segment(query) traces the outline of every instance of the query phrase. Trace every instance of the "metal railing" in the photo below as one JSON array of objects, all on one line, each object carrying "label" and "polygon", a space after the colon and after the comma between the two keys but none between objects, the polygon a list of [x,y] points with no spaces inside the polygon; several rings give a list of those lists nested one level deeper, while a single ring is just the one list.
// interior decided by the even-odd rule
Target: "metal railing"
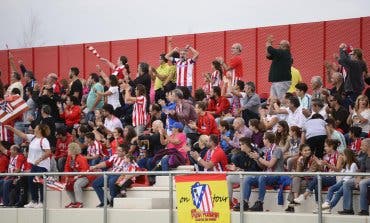
[{"label": "metal railing", "polygon": [[[320,172],[204,172],[182,171],[145,171],[141,172],[137,172],[137,175],[146,175],[169,176],[169,222],[174,223],[173,198],[173,177],[177,175],[198,174],[216,174],[239,175],[240,179],[240,202],[243,201],[243,183],[245,175],[252,176],[259,176],[263,175],[268,176],[297,176],[302,177],[306,176],[317,177],[318,181],[318,223],[322,223],[322,201],[321,197],[322,189],[322,176],[365,176],[370,177],[370,173],[354,173]],[[43,181],[43,223],[47,222],[47,193],[46,179],[50,176],[67,176],[76,175],[76,172],[45,172],[43,173],[0,173],[0,177],[9,176],[42,176],[44,180]],[[103,176],[104,182],[104,200],[103,223],[108,223],[107,198],[108,198],[107,193],[108,189],[107,180],[109,175],[121,175],[123,174],[132,175],[132,172],[78,172],[78,175],[84,176],[89,175]],[[240,223],[244,223],[243,205],[241,202],[240,208]]]}]

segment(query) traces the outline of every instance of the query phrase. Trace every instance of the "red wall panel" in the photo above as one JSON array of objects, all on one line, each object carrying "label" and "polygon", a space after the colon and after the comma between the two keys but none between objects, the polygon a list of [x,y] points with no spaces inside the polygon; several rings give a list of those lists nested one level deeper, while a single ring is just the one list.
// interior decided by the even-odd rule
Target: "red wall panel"
[{"label": "red wall panel", "polygon": [[323,60],[324,54],[323,50],[324,40],[324,22],[319,22],[317,23],[312,23],[291,25],[291,50],[293,58],[293,66],[299,70],[301,74],[303,81],[310,87],[310,81],[312,76],[318,75],[323,76]]},{"label": "red wall panel", "polygon": [[1,77],[1,81],[5,84],[9,82],[9,77],[10,69],[8,65],[9,65],[8,60],[8,51],[6,50],[1,50],[0,53],[0,65]]},{"label": "red wall panel", "polygon": [[351,45],[356,48],[356,47],[360,47],[360,18],[356,19],[351,19],[331,21],[326,22],[326,34],[325,45],[326,43],[325,59],[332,61],[333,59],[333,53],[339,53],[339,45],[342,43],[346,43],[347,45]]},{"label": "red wall panel", "polygon": [[59,55],[60,71],[59,75],[61,79],[65,78],[65,79],[69,80],[69,72],[71,67],[76,67],[78,68],[80,72],[79,77],[82,78],[84,77],[83,54],[84,49],[83,48],[83,44],[77,44],[75,45],[68,45],[60,46],[59,51]]},{"label": "red wall panel", "polygon": [[224,36],[225,38],[224,32],[213,32],[215,33],[210,33],[196,34],[196,49],[200,54],[196,67],[196,72],[194,77],[195,83],[194,82],[195,89],[200,88],[204,83],[204,79],[202,74],[212,71],[211,63],[217,57],[225,57],[224,52]]},{"label": "red wall panel", "polygon": [[273,47],[277,47],[282,39],[288,40],[289,34],[289,25],[284,26],[278,26],[258,28],[257,31],[257,43],[258,47],[257,56],[257,62],[258,66],[256,83],[257,81],[257,92],[261,94],[264,93],[268,93],[269,95],[271,85],[268,81],[268,77],[270,65],[271,65],[271,61],[266,58],[266,47],[265,47],[267,36],[271,35],[275,36],[274,37]]},{"label": "red wall panel", "polygon": [[[86,80],[88,78],[90,73],[96,73],[97,71],[96,65],[100,65],[105,73],[108,75],[110,74],[110,69],[108,65],[102,62],[91,52],[86,48],[89,46],[93,46],[97,51],[100,55],[100,56],[109,60],[110,58],[110,51],[109,42],[97,42],[93,43],[86,43],[85,46],[84,53],[85,59],[84,57],[85,63],[85,76]],[[111,62],[116,63],[116,59]]]},{"label": "red wall panel", "polygon": [[[153,38],[147,38],[139,39],[139,52],[138,50],[139,58],[139,63],[141,62],[145,62],[149,64],[150,66],[157,67],[159,64],[159,55],[166,52],[165,45],[165,37],[155,37]],[[132,72],[132,73],[136,75],[133,77],[136,77],[137,71],[137,67],[133,67]]]},{"label": "red wall panel", "polygon": [[364,17],[362,21],[362,44],[363,56],[365,60],[366,60],[368,65],[368,70],[370,67],[369,68],[370,62],[370,17]]},{"label": "red wall panel", "polygon": [[138,56],[137,49],[137,41],[136,39],[132,39],[132,40],[112,41],[111,44],[112,49],[111,47],[112,53],[111,51],[112,58],[112,62],[116,63],[116,62],[120,56],[126,56],[128,59],[128,64],[130,67],[131,77],[133,77],[136,75],[137,65],[138,64],[137,57]]},{"label": "red wall panel", "polygon": [[34,71],[33,62],[33,57],[32,48],[26,48],[22,49],[13,49],[9,51],[13,54],[15,63],[17,67],[18,72],[21,72],[19,67],[18,65],[18,61],[21,60],[22,60],[27,69],[27,70],[31,70]]},{"label": "red wall panel", "polygon": [[40,83],[49,73],[56,73],[59,77],[58,68],[58,47],[37,47],[39,48],[34,48],[34,70],[36,78]]},{"label": "red wall panel", "polygon": [[255,43],[256,43],[256,29],[245,29],[241,30],[226,31],[226,41],[225,45],[226,55],[226,61],[228,64],[231,57],[231,46],[235,43],[239,43],[243,46],[241,55],[243,62],[243,81],[251,81],[255,82],[256,76],[256,51],[257,47]]}]

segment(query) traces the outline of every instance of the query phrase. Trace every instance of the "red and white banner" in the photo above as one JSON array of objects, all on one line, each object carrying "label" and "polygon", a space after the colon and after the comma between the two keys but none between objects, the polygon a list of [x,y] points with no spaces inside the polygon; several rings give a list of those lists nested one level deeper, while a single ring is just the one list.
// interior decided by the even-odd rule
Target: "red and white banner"
[{"label": "red and white banner", "polygon": [[[61,191],[65,190],[66,184],[64,183],[62,183],[56,180],[52,177],[47,177],[46,180],[46,186],[51,189],[57,191]],[[43,184],[44,181],[42,177],[35,176],[33,180],[34,183],[38,183]]]},{"label": "red and white banner", "polygon": [[23,98],[18,95],[8,96],[5,100],[0,101],[0,124],[2,125],[6,125],[8,124],[15,119],[21,116],[24,112],[28,110],[29,108],[27,104],[23,99]]}]

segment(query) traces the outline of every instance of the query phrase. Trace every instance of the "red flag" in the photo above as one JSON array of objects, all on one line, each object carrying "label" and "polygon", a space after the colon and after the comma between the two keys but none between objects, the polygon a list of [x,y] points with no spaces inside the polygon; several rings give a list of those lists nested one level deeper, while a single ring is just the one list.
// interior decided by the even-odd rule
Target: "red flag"
[{"label": "red flag", "polygon": [[4,100],[0,101],[0,123],[3,125],[9,124],[10,122],[19,117],[26,111],[30,108],[28,106],[27,104],[23,99],[23,98],[18,95],[13,95],[8,97]]}]

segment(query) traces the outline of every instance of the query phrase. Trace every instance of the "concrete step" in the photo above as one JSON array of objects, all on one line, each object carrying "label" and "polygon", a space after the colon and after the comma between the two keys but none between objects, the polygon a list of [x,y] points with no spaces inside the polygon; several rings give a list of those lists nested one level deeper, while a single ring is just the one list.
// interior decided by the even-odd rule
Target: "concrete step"
[{"label": "concrete step", "polygon": [[[156,176],[156,183],[152,186],[157,187],[169,187],[169,178],[170,180],[169,176]],[[175,185],[175,182],[173,177],[173,185]]]},{"label": "concrete step", "polygon": [[[115,198],[114,200],[114,204],[113,208],[118,209],[168,209],[170,205],[169,203],[169,199],[167,198],[141,198],[133,197],[135,198],[127,197],[125,198]],[[176,206],[176,201],[174,198],[173,204],[175,208]]]}]

